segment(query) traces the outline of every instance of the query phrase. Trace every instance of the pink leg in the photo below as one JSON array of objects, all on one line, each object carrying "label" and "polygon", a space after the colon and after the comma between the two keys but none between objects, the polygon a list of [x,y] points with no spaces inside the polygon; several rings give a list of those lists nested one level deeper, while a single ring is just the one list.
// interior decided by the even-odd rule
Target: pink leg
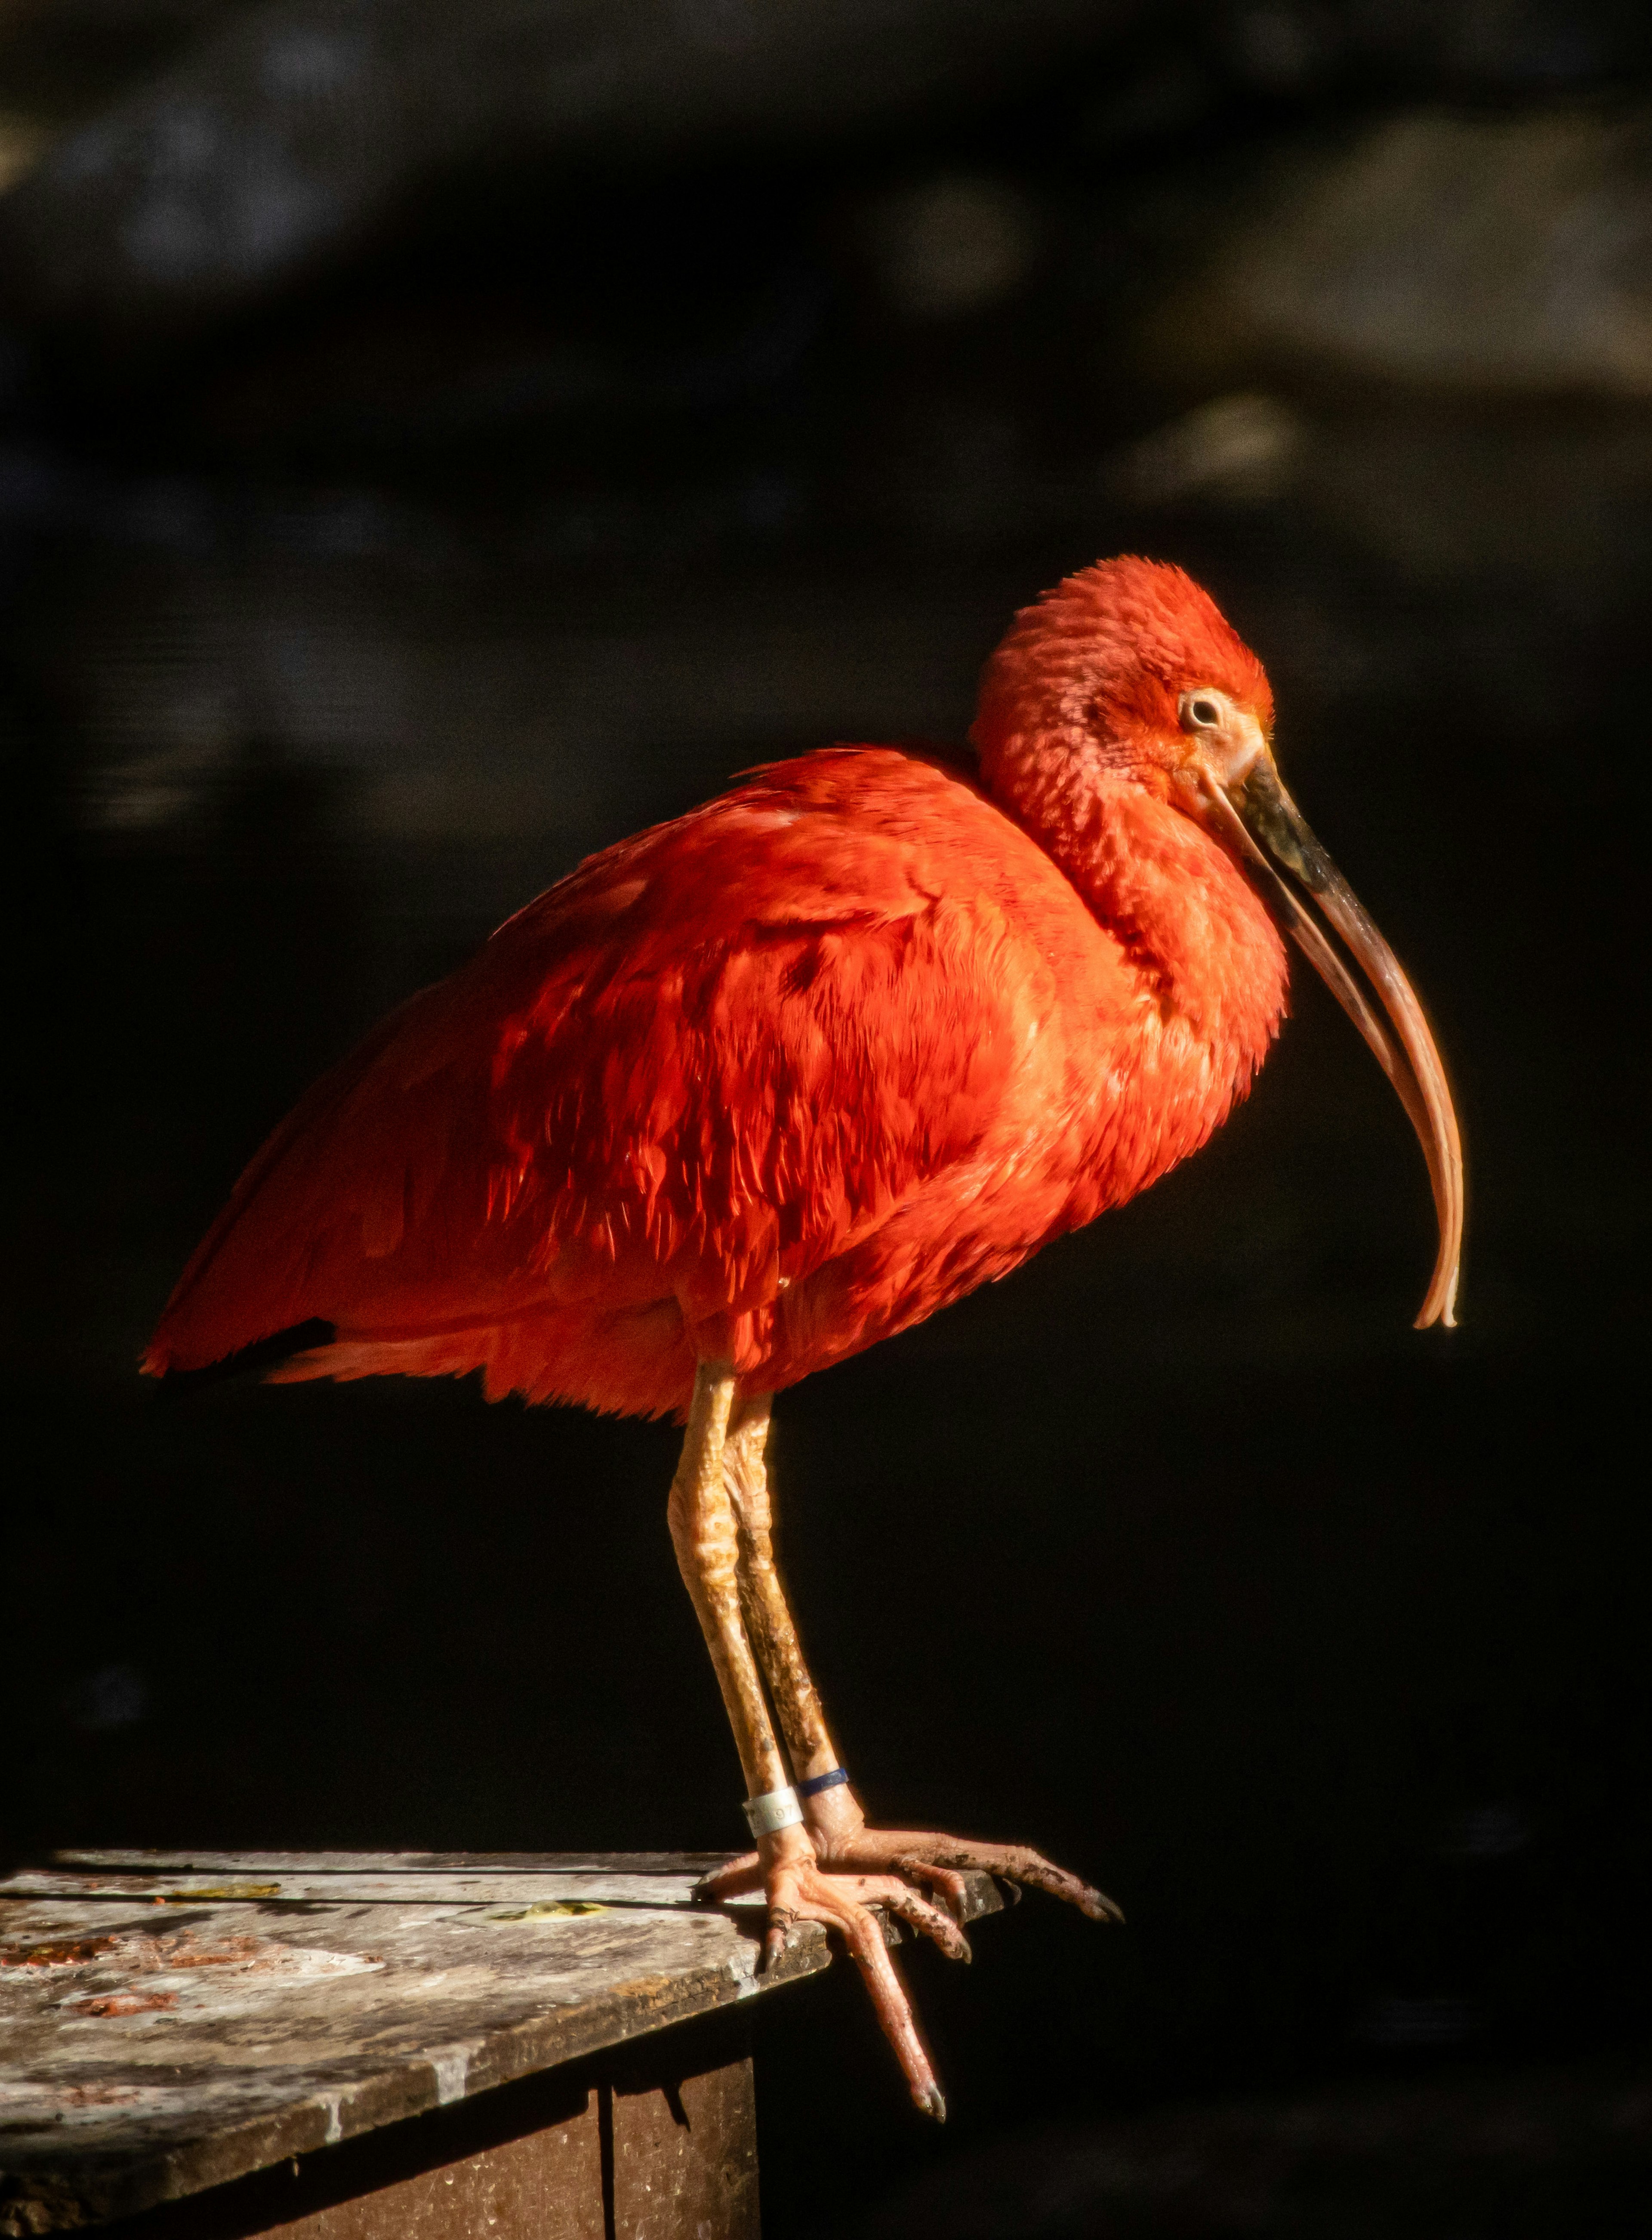
[{"label": "pink leg", "polygon": [[[739,1588],[749,1637],[763,1670],[796,1777],[800,1782],[837,1770],[839,1763],[816,1690],[808,1672],[773,1556],[771,1499],[765,1462],[770,1403],[763,1397],[743,1403],[730,1426],[725,1450],[728,1490],[738,1523]],[[849,1786],[839,1783],[805,1800],[807,1822],[819,1865],[861,1876],[901,1875],[934,1892],[961,1915],[966,1872],[981,1871],[1063,1900],[1097,1922],[1123,1918],[1113,1901],[1026,1846],[962,1840],[934,1831],[870,1830]],[[756,1854],[748,1854],[707,1879],[708,1894],[725,1897],[757,1887],[763,1870]]]},{"label": "pink leg", "polygon": [[[724,1459],[736,1383],[732,1372],[718,1364],[702,1364],[668,1513],[679,1563],[711,1655],[751,1796],[764,1795],[789,1785],[743,1617],[737,1574],[737,1537]],[[910,2005],[870,1906],[882,1907],[929,1937],[953,1957],[968,1957],[968,1947],[956,1923],[895,1875],[823,1872],[809,1833],[795,1824],[763,1838],[746,1887],[765,1889],[769,1915],[765,1963],[782,1949],[787,1931],[799,1921],[816,1920],[842,1935],[865,1979],[882,2024],[900,2061],[916,2105],[936,2117],[944,2117],[944,2101]]]}]

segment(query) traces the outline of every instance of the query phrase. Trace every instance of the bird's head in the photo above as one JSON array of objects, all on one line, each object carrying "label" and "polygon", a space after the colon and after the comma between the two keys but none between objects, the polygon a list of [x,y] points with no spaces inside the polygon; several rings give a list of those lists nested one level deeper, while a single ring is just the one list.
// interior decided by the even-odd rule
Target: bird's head
[{"label": "bird's head", "polygon": [[[1082,570],[1022,612],[986,667],[974,736],[989,790],[1038,823],[1080,826],[1119,787],[1140,788],[1204,829],[1249,875],[1271,910],[1343,1005],[1389,1075],[1416,1130],[1428,1162],[1440,1231],[1436,1268],[1416,1325],[1453,1324],[1463,1221],[1463,1168],[1458,1127],[1442,1062],[1418,1000],[1392,951],[1285,791],[1272,757],[1273,697],[1262,666],[1201,588],[1176,567],[1125,557]],[[1358,966],[1382,1007],[1374,1006],[1348,959]]]}]

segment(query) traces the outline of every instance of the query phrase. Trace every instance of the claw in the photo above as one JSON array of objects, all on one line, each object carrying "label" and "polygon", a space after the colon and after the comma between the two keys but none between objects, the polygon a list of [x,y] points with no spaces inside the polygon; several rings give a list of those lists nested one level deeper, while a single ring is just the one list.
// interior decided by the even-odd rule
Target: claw
[{"label": "claw", "polygon": [[797,1916],[788,1910],[771,1908],[758,1970],[759,1974],[765,1972],[783,1957],[792,1929],[797,1924]]}]

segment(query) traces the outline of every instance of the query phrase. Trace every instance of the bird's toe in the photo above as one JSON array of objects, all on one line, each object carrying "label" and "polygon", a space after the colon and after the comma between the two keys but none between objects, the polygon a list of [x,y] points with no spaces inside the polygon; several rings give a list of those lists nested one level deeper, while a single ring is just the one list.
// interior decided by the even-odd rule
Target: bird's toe
[{"label": "bird's toe", "polygon": [[730,1859],[719,1867],[707,1872],[695,1885],[692,1895],[696,1902],[710,1904],[722,1903],[763,1889],[765,1877],[763,1862],[755,1851]]},{"label": "bird's toe", "polygon": [[811,1863],[790,1862],[770,1869],[767,1883],[769,1917],[763,1963],[767,1967],[783,1952],[791,1930],[802,1921],[815,1921],[838,1933],[860,1970],[881,2024],[903,2068],[915,2106],[938,2120],[944,2120],[945,2102],[905,1986],[896,1969],[874,1907],[885,1910],[933,1938],[951,1957],[968,1960],[969,1949],[956,1924],[894,1875],[839,1875],[824,1873]]},{"label": "bird's toe", "polygon": [[1089,1918],[1103,1923],[1121,1923],[1124,1916],[1112,1899],[1029,1847],[960,1839],[932,1831],[862,1830],[829,1852],[826,1863],[834,1869],[849,1869],[869,1873],[893,1871],[923,1884],[943,1897],[956,1912],[963,1912],[967,1893],[965,1877],[971,1873],[986,1873],[1014,1888],[1033,1889],[1072,1905]]},{"label": "bird's toe", "polygon": [[898,1873],[940,1897],[955,1919],[961,1922],[967,1917],[969,1903],[969,1884],[964,1874],[949,1867],[941,1866],[907,1853],[894,1862]]}]

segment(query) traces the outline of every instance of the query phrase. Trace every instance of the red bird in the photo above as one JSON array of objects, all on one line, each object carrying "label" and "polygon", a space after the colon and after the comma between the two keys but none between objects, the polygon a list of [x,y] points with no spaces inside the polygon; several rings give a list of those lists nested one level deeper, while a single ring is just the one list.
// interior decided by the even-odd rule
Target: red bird
[{"label": "red bird", "polygon": [[[959,1957],[962,1873],[983,1869],[1111,1917],[1110,1902],[1029,1850],[865,1825],[809,1677],[774,1563],[764,1453],[773,1394],[927,1316],[1142,1190],[1202,1144],[1250,1085],[1285,1013],[1287,930],[1349,1010],[1403,1099],[1429,1158],[1441,1242],[1419,1325],[1451,1321],[1462,1222],[1462,1150],[1443,1070],[1416,998],[1391,953],[1283,791],[1269,750],[1273,701],[1262,668],[1202,590],[1176,568],[1126,557],[1082,570],[1021,614],[987,667],[974,731],[980,775],[901,749],[840,746],[758,770],[720,799],[595,856],[505,923],[464,970],[407,1003],[309,1094],[253,1160],[177,1285],[144,1359],[150,1373],[199,1368],[308,1321],[331,1324],[331,1340],[284,1363],[280,1379],[482,1373],[484,1392],[686,1421],[669,1523],[739,1745],[756,1850],[710,1880],[713,1896],[764,1889],[772,1953],[800,1918],[841,1930],[863,1972],[919,2106],[944,2112],[936,2078],[869,1903],[888,1908]],[[1391,1032],[1302,897],[1313,901],[1374,986]]]}]

